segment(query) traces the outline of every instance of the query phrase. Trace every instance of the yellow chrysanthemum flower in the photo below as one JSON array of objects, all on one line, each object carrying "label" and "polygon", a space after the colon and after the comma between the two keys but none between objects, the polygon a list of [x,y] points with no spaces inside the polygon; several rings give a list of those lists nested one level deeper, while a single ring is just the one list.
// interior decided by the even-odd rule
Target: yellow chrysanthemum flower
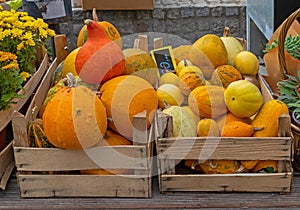
[{"label": "yellow chrysanthemum flower", "polygon": [[20,73],[21,78],[22,76],[23,81],[25,81],[31,76],[28,72],[24,72],[24,71]]}]

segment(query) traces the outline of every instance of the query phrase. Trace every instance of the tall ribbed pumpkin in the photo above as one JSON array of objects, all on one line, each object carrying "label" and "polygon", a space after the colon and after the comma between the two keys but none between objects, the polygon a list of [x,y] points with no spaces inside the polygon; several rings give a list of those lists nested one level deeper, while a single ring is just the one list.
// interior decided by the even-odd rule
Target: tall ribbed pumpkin
[{"label": "tall ribbed pumpkin", "polygon": [[87,83],[96,84],[104,83],[106,81],[116,76],[122,75],[125,67],[125,58],[123,53],[119,46],[108,37],[105,31],[96,21],[90,20],[85,20],[85,24],[87,25],[88,35],[87,41],[83,44],[76,55],[75,66],[76,71],[81,79]]},{"label": "tall ribbed pumpkin", "polygon": [[84,148],[88,148],[98,143],[103,137],[107,128],[107,117],[105,108],[102,102],[92,90],[84,86],[72,86],[70,87],[62,87],[48,103],[43,114],[44,130],[49,142],[55,146],[61,148],[75,149]]},{"label": "tall ribbed pumpkin", "polygon": [[132,123],[133,119],[133,116],[146,110],[146,115],[148,120],[146,125],[149,127],[154,115],[154,113],[158,106],[158,98],[157,94],[155,90],[151,84],[145,80],[137,76],[131,75],[123,75],[114,78],[104,83],[100,88],[101,98],[105,106],[107,111],[107,115],[109,119],[108,124],[110,128],[122,135],[126,137],[132,137],[132,133],[133,127]]}]

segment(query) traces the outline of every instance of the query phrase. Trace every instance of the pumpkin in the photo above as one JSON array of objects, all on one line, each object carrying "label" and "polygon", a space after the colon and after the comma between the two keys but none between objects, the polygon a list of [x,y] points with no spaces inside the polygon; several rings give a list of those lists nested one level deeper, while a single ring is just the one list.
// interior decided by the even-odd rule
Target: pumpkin
[{"label": "pumpkin", "polygon": [[88,83],[93,84],[101,84],[110,79],[117,76],[122,75],[125,67],[125,59],[124,55],[122,51],[117,44],[110,40],[106,34],[104,30],[96,21],[90,20],[85,20],[85,24],[87,25],[88,35],[87,41],[80,48],[77,53],[75,61],[75,68],[77,73],[82,80]]},{"label": "pumpkin", "polygon": [[164,109],[165,107],[165,103],[169,104],[171,106],[175,106],[180,105],[182,104],[184,100],[184,96],[181,92],[179,88],[175,85],[171,84],[165,84],[160,86],[159,86],[157,90],[156,90],[158,98],[159,106],[160,108]]},{"label": "pumpkin", "polygon": [[133,48],[128,48],[122,51],[125,57],[126,64],[123,73],[123,75],[128,75],[132,74],[136,76],[138,76],[146,80],[151,84],[153,84],[158,81],[158,70],[155,62],[151,56],[151,55],[144,51],[139,49]]},{"label": "pumpkin", "polygon": [[70,52],[67,56],[64,61],[64,64],[62,68],[62,73],[60,79],[66,77],[67,73],[71,73],[75,76],[77,76],[77,74],[75,66],[75,60],[78,52],[80,48],[81,47],[79,47],[75,49]]},{"label": "pumpkin", "polygon": [[43,120],[38,118],[32,121],[29,121],[27,126],[27,130],[29,145],[31,147],[45,148],[49,148],[54,147],[49,141],[46,136],[44,130],[44,126],[42,121]]},{"label": "pumpkin", "polygon": [[197,125],[200,119],[200,117],[194,113],[188,105],[185,105],[181,107],[186,110],[194,120]]},{"label": "pumpkin", "polygon": [[195,171],[200,172],[201,170],[201,168],[197,160],[184,160],[184,165],[190,169],[194,170]]},{"label": "pumpkin", "polygon": [[211,118],[215,119],[227,113],[227,110],[226,105],[224,99],[224,89],[223,87],[210,85],[211,86],[200,86],[191,91],[191,92],[188,97],[188,104],[191,108],[193,112],[201,118]]},{"label": "pumpkin", "polygon": [[258,173],[260,172],[265,173],[276,173],[278,170],[278,161],[272,160],[262,160],[260,161],[256,164],[254,168],[251,169],[251,172]]},{"label": "pumpkin", "polygon": [[182,59],[184,60],[181,60],[177,63],[175,71],[177,75],[179,71],[180,72],[184,67],[189,66],[193,66],[192,62],[187,59]]},{"label": "pumpkin", "polygon": [[228,86],[231,82],[243,79],[242,74],[234,67],[230,65],[221,65],[216,68],[212,75],[210,82],[213,85],[217,85],[222,86],[225,88],[229,87]]},{"label": "pumpkin", "polygon": [[224,137],[251,137],[253,134],[255,130],[263,129],[261,128],[256,128],[249,124],[239,121],[233,121],[229,123],[226,123],[222,129],[221,136]]},{"label": "pumpkin", "polygon": [[234,60],[236,56],[239,52],[243,51],[244,49],[242,45],[238,39],[237,39],[231,35],[229,26],[224,28],[223,36],[221,37],[220,38],[224,44],[228,55],[228,64],[230,65],[234,65]]},{"label": "pumpkin", "polygon": [[203,76],[202,72],[188,72],[184,74],[180,77],[179,87],[180,91],[186,96],[188,96],[192,90],[199,86],[201,86],[205,85],[205,79]]},{"label": "pumpkin", "polygon": [[263,127],[264,129],[257,131],[254,132],[253,137],[277,137],[278,135],[278,119],[280,115],[289,114],[289,111],[287,105],[283,102],[279,100],[275,99],[273,99],[264,103],[252,122],[253,127]]},{"label": "pumpkin", "polygon": [[220,37],[214,34],[207,34],[199,38],[194,42],[193,46],[195,46],[203,52],[209,59],[215,68],[221,65],[229,64],[228,63],[228,54],[225,46]]},{"label": "pumpkin", "polygon": [[205,137],[209,136],[218,137],[220,136],[220,131],[218,126],[215,120],[210,118],[204,118],[199,121],[197,125],[197,135],[200,137]]},{"label": "pumpkin", "polygon": [[229,111],[238,117],[242,118],[245,117],[250,117],[255,114],[259,110],[263,103],[263,97],[260,91],[257,86],[256,86],[252,83],[246,80],[240,80],[230,83],[229,86],[225,89],[224,93],[225,101],[227,107]]},{"label": "pumpkin", "polygon": [[[39,113],[39,116],[42,116],[45,109],[45,108],[49,102],[58,91],[60,89],[66,85],[65,82],[67,82],[67,75],[66,76],[66,77],[62,79],[61,79],[52,87],[48,90],[47,95],[41,106]],[[80,76],[75,76],[73,75],[75,78],[77,85],[81,85],[85,86],[94,91],[95,91],[98,89],[98,85],[94,85],[83,82],[79,77]],[[73,74],[69,72],[66,74]]]},{"label": "pumpkin", "polygon": [[206,160],[206,161],[202,163],[199,165],[202,171],[207,174],[230,174],[237,173],[239,170],[241,165],[240,164],[238,161],[230,160]]},{"label": "pumpkin", "polygon": [[132,138],[132,133],[133,127],[132,123],[134,115],[146,111],[147,123],[148,129],[152,120],[155,112],[158,107],[158,99],[157,94],[155,90],[150,83],[143,79],[139,77],[132,75],[123,75],[111,79],[103,84],[100,89],[101,99],[106,107],[107,115],[109,119],[108,125],[111,129],[125,137]]},{"label": "pumpkin", "polygon": [[234,64],[235,68],[239,70],[243,75],[252,75],[254,76],[258,74],[259,66],[259,61],[255,54],[249,51],[246,51],[246,50],[237,54],[234,60]]},{"label": "pumpkin", "polygon": [[[96,9],[93,9],[92,16],[93,16],[93,20],[97,22],[100,26],[104,28],[105,31],[109,38],[113,41],[122,49],[122,41],[121,36],[119,32],[115,26],[111,23],[107,21],[99,21],[96,13]],[[86,42],[88,34],[86,25],[83,25],[83,26],[80,31],[77,38],[77,47],[79,47],[83,45]]]},{"label": "pumpkin", "polygon": [[178,63],[184,59],[186,59],[192,63],[193,65],[198,67],[202,71],[205,78],[208,79],[212,76],[211,75],[215,68],[211,61],[210,60],[206,55],[205,53],[200,50],[196,46],[192,45],[181,45],[173,49],[173,54],[176,61],[176,63]]},{"label": "pumpkin", "polygon": [[217,124],[221,131],[223,127],[223,126],[228,123],[231,122],[235,121],[239,121],[249,124],[251,124],[251,120],[252,121],[250,117],[240,118],[236,116],[230,112],[228,112],[224,115],[223,115],[220,117],[216,119]]},{"label": "pumpkin", "polygon": [[47,137],[50,143],[59,148],[75,149],[88,148],[99,142],[103,137],[107,128],[107,117],[105,108],[102,102],[92,90],[84,86],[76,86],[76,82],[75,78],[68,74],[68,87],[64,87],[60,88],[47,105],[43,114],[44,130]]},{"label": "pumpkin", "polygon": [[171,106],[164,109],[163,112],[164,113],[169,115],[172,116],[173,126],[173,136],[176,137],[196,137],[197,135],[197,126],[194,120],[191,118],[189,113],[183,108],[179,106]]},{"label": "pumpkin", "polygon": [[[106,146],[111,146],[128,145],[132,145],[132,142],[127,139],[124,137],[118,134],[113,131],[108,129],[105,134],[104,139],[101,141],[96,145],[97,147]],[[80,170],[81,174],[87,174],[106,175],[126,175],[133,174],[133,169],[89,169],[85,170]]]},{"label": "pumpkin", "polygon": [[179,78],[183,77],[186,73],[198,73],[203,75],[202,71],[196,66],[185,66],[187,67],[183,67],[179,72],[178,70],[177,74]]},{"label": "pumpkin", "polygon": [[178,86],[179,86],[179,83],[180,79],[177,75],[172,72],[166,72],[168,73],[164,73],[159,79],[159,86],[163,85],[164,84],[172,84]]}]

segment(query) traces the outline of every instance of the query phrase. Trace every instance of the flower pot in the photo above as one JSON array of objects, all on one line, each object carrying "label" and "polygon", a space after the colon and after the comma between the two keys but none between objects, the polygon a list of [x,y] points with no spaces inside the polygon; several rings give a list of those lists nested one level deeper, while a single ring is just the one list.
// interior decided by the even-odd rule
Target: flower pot
[{"label": "flower pot", "polygon": [[299,128],[300,128],[300,119],[296,119],[296,113],[293,111],[291,114],[292,119],[292,123],[295,125]]}]

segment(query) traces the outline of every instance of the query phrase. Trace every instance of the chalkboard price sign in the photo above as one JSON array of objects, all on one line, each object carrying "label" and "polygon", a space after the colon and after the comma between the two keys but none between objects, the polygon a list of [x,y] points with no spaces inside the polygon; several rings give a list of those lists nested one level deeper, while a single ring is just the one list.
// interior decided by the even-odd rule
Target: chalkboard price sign
[{"label": "chalkboard price sign", "polygon": [[172,48],[171,46],[167,46],[165,47],[153,50],[151,50],[151,55],[152,57],[155,61],[157,65],[160,75],[161,76],[166,73],[168,72],[172,72],[175,73],[176,64],[173,53],[172,52]]}]

